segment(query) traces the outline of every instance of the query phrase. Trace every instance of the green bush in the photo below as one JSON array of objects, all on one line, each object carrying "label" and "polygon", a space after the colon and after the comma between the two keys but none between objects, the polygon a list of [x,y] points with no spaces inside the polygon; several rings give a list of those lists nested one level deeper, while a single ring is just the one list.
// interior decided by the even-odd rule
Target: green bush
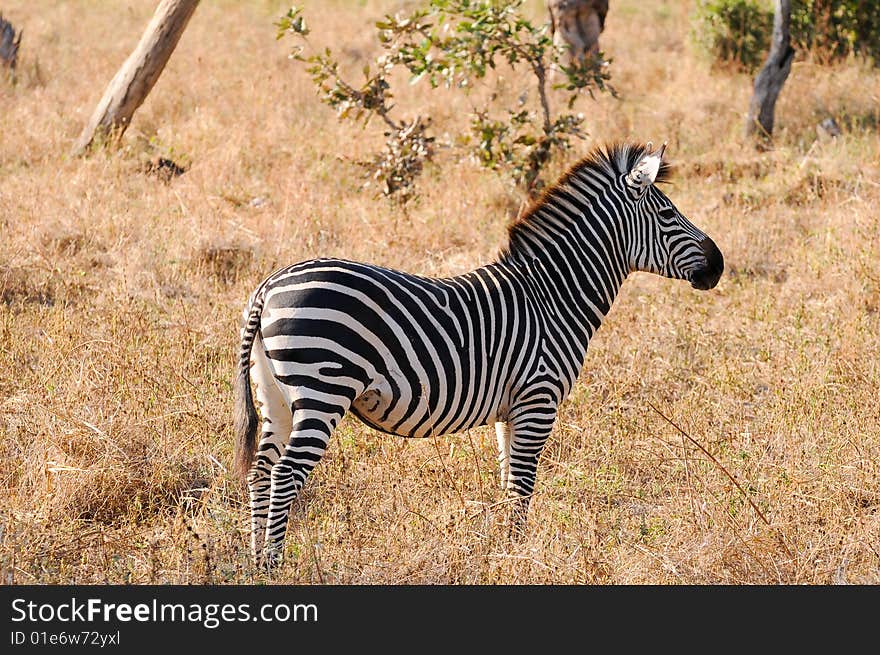
[{"label": "green bush", "polygon": [[[880,61],[880,11],[877,0],[792,0],[791,39],[796,50],[811,52],[820,59],[828,61],[855,53]],[[692,22],[692,34],[695,41],[715,62],[732,64],[752,73],[760,66],[769,51],[773,21],[773,3],[769,0],[699,0]]]},{"label": "green bush", "polygon": [[700,0],[697,5],[693,21],[693,37],[697,44],[717,62],[732,64],[749,72],[756,70],[766,57],[770,44],[772,30],[773,12],[766,3],[755,0]]},{"label": "green bush", "polygon": [[872,58],[876,64],[880,59],[880,7],[877,0],[795,0],[792,4],[792,39],[799,48],[810,50],[826,60],[847,56],[850,52]]}]

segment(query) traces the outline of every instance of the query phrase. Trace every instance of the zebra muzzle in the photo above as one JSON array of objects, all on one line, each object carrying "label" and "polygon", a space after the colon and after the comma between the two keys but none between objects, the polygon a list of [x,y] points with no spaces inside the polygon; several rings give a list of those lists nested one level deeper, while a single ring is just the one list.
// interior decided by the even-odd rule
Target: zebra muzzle
[{"label": "zebra muzzle", "polygon": [[706,290],[714,288],[717,284],[724,270],[724,266],[723,255],[711,238],[706,237],[700,244],[706,258],[706,263],[704,267],[696,269],[693,273],[690,281],[693,288],[700,290]]}]

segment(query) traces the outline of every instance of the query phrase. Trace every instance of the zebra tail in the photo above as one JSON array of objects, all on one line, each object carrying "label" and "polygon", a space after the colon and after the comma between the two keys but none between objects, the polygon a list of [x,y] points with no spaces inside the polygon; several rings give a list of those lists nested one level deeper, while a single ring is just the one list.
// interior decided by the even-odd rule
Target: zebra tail
[{"label": "zebra tail", "polygon": [[233,413],[235,438],[233,471],[241,480],[245,480],[249,471],[257,447],[256,438],[259,420],[255,408],[251,392],[250,369],[250,360],[252,347],[259,328],[263,304],[262,293],[255,298],[247,318],[243,331],[239,360],[233,383],[234,407]]}]

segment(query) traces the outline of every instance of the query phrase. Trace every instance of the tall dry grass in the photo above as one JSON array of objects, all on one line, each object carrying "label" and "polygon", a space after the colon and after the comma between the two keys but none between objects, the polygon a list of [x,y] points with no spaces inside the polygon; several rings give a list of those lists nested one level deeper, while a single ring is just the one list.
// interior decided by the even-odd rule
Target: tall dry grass
[{"label": "tall dry grass", "polygon": [[[528,536],[521,545],[503,539],[493,435],[487,427],[433,440],[407,441],[378,434],[347,417],[294,509],[285,564],[269,581],[332,583],[880,583],[880,231],[877,208],[880,203],[880,74],[857,60],[826,67],[798,60],[778,104],[776,149],[759,154],[738,136],[751,88],[747,76],[714,70],[687,43],[689,2],[621,0],[613,4],[602,40],[620,97],[580,101],[591,137],[557,171],[598,142],[615,139],[666,141],[680,172],[667,194],[722,248],[728,267],[717,289],[702,294],[681,283],[638,273],[630,278],[589,351],[584,370],[542,457]],[[431,275],[454,274],[489,261],[504,241],[504,225],[518,200],[495,176],[442,152],[424,177],[422,202],[406,216],[362,191],[354,159],[370,154],[382,135],[337,122],[274,32],[283,4],[265,1],[202,3],[164,73],[121,143],[79,160],[68,155],[74,140],[111,76],[134,46],[154,7],[154,2],[7,2],[3,15],[25,30],[16,84],[0,80],[0,466],[0,565],[5,583],[263,582],[247,562],[247,497],[231,476],[230,387],[240,310],[252,286],[277,266],[314,256],[344,256]],[[333,45],[354,75],[374,50],[370,22],[405,2],[307,3],[316,46]],[[416,86],[400,103],[437,116],[439,131],[461,129],[470,101]],[[817,141],[815,123],[835,115],[846,133],[834,142]],[[164,181],[146,170],[162,156],[188,169]],[[500,98],[517,98],[521,81],[502,71]],[[713,455],[715,462],[653,410],[652,404]],[[528,6],[540,18],[542,2]]]}]

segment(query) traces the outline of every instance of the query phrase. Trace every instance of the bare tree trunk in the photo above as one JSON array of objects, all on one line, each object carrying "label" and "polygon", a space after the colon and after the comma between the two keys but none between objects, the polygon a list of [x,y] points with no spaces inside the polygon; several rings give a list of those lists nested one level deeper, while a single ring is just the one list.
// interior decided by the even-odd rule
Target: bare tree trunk
[{"label": "bare tree trunk", "polygon": [[17,57],[23,31],[18,32],[18,37],[16,40],[16,32],[14,27],[7,21],[3,17],[2,12],[0,12],[0,64],[14,72],[16,67]]},{"label": "bare tree trunk", "polygon": [[162,0],[135,49],[112,79],[89,121],[78,139],[74,150],[76,154],[81,154],[91,145],[95,138],[115,132],[120,137],[128,126],[135,111],[143,102],[158,79],[198,4],[200,0]]},{"label": "bare tree trunk", "polygon": [[763,67],[756,77],[754,85],[754,93],[750,103],[745,129],[746,137],[756,134],[764,139],[769,139],[773,132],[775,105],[779,94],[790,72],[792,62],[795,52],[790,43],[791,0],[775,0],[774,25],[771,49]]}]

